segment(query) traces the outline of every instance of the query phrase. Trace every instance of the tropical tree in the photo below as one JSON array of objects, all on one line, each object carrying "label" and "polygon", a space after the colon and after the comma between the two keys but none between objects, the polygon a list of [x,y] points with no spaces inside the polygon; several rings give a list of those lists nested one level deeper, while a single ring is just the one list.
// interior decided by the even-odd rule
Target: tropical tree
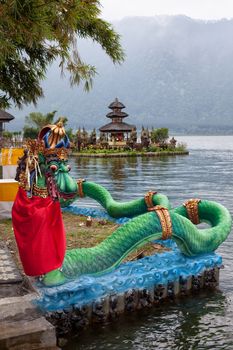
[{"label": "tropical tree", "polygon": [[28,127],[34,127],[39,130],[43,127],[48,124],[52,124],[56,111],[55,111],[44,114],[43,114],[39,112],[33,112],[29,114],[29,115],[25,117],[25,126]]},{"label": "tropical tree", "polygon": [[83,81],[86,91],[90,88],[96,71],[95,67],[83,62],[79,54],[77,42],[81,38],[89,38],[101,45],[104,50],[114,63],[120,63],[123,59],[123,52],[119,42],[119,36],[113,29],[112,25],[100,18],[100,4],[99,0],[5,0],[0,2],[0,14],[1,18],[0,25],[0,108],[7,108],[13,103],[18,107],[32,102],[36,103],[37,99],[43,95],[41,80],[45,78],[47,68],[54,60],[59,59],[61,72],[69,71],[71,85],[78,84]]},{"label": "tropical tree", "polygon": [[[55,111],[44,114],[43,114],[39,112],[33,112],[29,114],[29,115],[25,117],[25,125],[23,129],[24,133],[24,138],[35,138],[37,137],[39,132],[45,125],[52,124],[55,116],[56,111]],[[64,118],[66,121],[68,120],[65,116]]]}]

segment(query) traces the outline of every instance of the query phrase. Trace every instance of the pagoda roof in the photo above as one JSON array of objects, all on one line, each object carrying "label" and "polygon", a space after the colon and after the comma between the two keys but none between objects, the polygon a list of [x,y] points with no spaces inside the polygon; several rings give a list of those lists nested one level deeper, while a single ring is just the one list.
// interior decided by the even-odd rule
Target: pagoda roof
[{"label": "pagoda roof", "polygon": [[4,111],[5,110],[0,110],[0,122],[9,122],[14,119],[16,118],[10,114],[9,113]]},{"label": "pagoda roof", "polygon": [[113,118],[115,117],[124,118],[128,116],[128,114],[119,110],[114,111],[110,112],[105,116],[108,118]]},{"label": "pagoda roof", "polygon": [[119,108],[117,109],[121,109],[125,108],[125,105],[118,100],[118,98],[115,98],[114,102],[111,103],[108,107],[108,108],[112,109]]},{"label": "pagoda roof", "polygon": [[112,122],[105,125],[100,128],[99,127],[99,131],[104,132],[128,132],[133,131],[131,130],[135,127],[134,125],[130,125],[126,123],[122,122],[120,123],[116,123]]}]

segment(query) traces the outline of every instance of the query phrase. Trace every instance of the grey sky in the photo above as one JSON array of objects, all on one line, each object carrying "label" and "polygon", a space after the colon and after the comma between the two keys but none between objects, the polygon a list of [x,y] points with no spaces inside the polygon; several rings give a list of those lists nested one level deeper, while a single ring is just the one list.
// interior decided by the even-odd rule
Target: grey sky
[{"label": "grey sky", "polygon": [[170,15],[183,14],[193,18],[208,19],[233,18],[233,0],[100,0],[103,7],[102,12],[102,16],[107,20],[114,20],[129,16],[146,16],[163,15],[167,14]]}]

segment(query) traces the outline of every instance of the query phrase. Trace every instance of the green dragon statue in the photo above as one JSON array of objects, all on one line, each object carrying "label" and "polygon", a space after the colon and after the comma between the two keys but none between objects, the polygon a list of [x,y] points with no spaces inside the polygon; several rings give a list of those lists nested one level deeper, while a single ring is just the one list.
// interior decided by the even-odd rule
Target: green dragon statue
[{"label": "green dragon statue", "polygon": [[[105,188],[93,182],[81,180],[76,181],[69,174],[68,154],[70,143],[61,121],[55,125],[50,125],[43,128],[36,141],[28,141],[23,157],[19,160],[16,177],[20,187],[12,211],[13,225],[20,255],[26,274],[31,275],[42,275],[42,280],[45,285],[50,286],[58,285],[84,274],[98,275],[113,270],[130,253],[150,240],[171,238],[176,242],[184,255],[193,256],[214,251],[227,237],[231,230],[232,221],[228,210],[221,205],[212,201],[192,199],[179,207],[172,209],[168,199],[165,195],[154,192],[148,192],[143,198],[123,203],[116,202]],[[96,246],[91,248],[74,249],[65,251],[64,229],[59,206],[66,206],[79,197],[88,196],[96,200],[105,208],[109,215],[115,218],[125,217],[133,218]],[[206,222],[210,224],[210,228],[200,229],[196,226],[200,222]]]}]

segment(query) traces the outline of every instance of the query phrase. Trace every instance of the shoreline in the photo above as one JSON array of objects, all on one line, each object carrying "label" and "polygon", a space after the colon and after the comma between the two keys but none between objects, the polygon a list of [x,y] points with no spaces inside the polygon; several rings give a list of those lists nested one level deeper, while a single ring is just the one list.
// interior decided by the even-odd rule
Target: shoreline
[{"label": "shoreline", "polygon": [[73,152],[70,157],[75,157],[86,158],[90,157],[91,158],[103,158],[122,157],[151,157],[168,156],[185,155],[189,155],[189,151],[165,151],[161,152],[147,152],[141,153],[143,152],[128,153],[124,152],[114,153],[85,153]]}]

